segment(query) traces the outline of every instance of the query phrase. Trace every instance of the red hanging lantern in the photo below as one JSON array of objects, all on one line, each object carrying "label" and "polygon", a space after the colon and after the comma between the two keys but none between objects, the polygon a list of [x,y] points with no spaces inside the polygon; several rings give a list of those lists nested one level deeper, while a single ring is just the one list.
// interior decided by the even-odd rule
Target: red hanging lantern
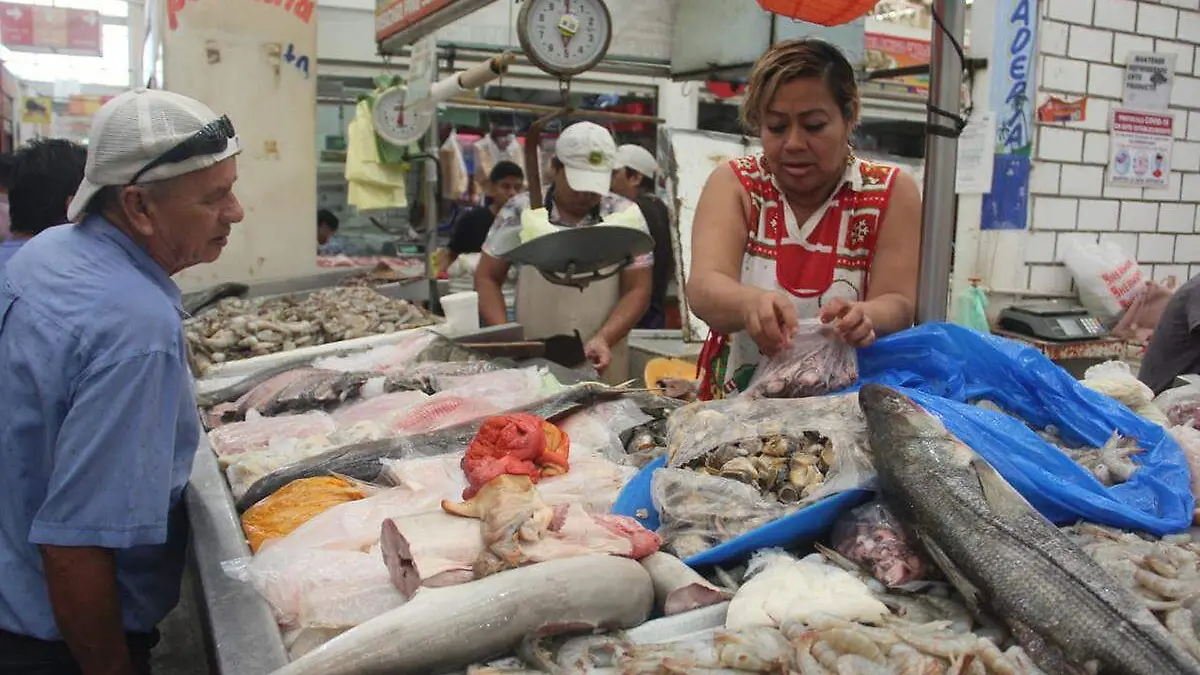
[{"label": "red hanging lantern", "polygon": [[757,0],[758,4],[767,11],[790,18],[824,26],[835,26],[845,24],[866,15],[880,0]]}]

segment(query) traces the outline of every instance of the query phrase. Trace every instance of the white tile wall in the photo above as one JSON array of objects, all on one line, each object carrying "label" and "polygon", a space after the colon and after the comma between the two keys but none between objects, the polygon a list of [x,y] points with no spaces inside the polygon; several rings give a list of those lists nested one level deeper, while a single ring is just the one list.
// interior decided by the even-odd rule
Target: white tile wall
[{"label": "white tile wall", "polygon": [[[1039,91],[1049,95],[1088,96],[1087,120],[1079,123],[1039,126],[1030,185],[1032,207],[1024,255],[1029,288],[1060,292],[1071,289],[1070,277],[1058,262],[1064,250],[1085,240],[1111,242],[1137,258],[1150,276],[1161,281],[1174,274],[1180,282],[1200,272],[1200,225],[1197,221],[1200,198],[1200,37],[1200,0],[1047,0],[1041,4]],[[1168,189],[1110,188],[1104,183],[1109,151],[1110,110],[1121,105],[1124,69],[1130,51],[1154,51],[1177,54],[1176,77],[1170,106],[1176,117],[1176,139]]]}]

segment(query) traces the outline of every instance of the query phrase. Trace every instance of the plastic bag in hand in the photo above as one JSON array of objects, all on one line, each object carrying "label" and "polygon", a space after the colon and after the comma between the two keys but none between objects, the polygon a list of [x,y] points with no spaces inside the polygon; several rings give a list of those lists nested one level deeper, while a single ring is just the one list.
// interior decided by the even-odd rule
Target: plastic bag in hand
[{"label": "plastic bag in hand", "polygon": [[831,327],[815,319],[801,320],[788,348],[775,356],[761,362],[744,394],[753,397],[776,398],[801,398],[835,392],[855,384],[858,376],[857,356],[855,350],[839,338]]}]

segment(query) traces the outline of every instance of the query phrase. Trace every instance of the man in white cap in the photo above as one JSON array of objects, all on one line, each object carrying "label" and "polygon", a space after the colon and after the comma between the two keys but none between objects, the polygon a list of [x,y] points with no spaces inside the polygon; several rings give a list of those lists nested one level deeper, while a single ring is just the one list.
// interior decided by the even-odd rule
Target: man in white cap
[{"label": "man in white cap", "polygon": [[[588,286],[582,293],[577,289],[550,284],[536,270],[520,269],[516,295],[516,320],[522,324],[527,338],[536,339],[578,331],[586,341],[585,355],[601,374],[610,369],[615,379],[627,379],[627,335],[646,311],[651,293],[653,254],[640,255],[619,275]],[[542,201],[552,224],[567,227],[594,226],[612,214],[632,209],[633,203],[609,190],[616,159],[616,146],[608,130],[592,122],[578,122],[565,128],[558,138],[552,163],[553,175]],[[503,256],[519,244],[523,213],[530,208],[528,192],[513,196],[499,213],[483,246],[475,278],[482,322],[487,326],[507,322],[507,307],[501,290],[511,264]]]},{"label": "man in white cap", "polygon": [[612,191],[636,203],[642,212],[650,232],[655,241],[651,294],[647,310],[636,326],[643,329],[663,329],[666,325],[666,298],[667,288],[674,274],[674,257],[670,235],[670,216],[668,208],[655,194],[658,162],[649,151],[639,145],[625,144],[617,148],[615,168],[612,174],[611,185]]},{"label": "man in white cap", "polygon": [[9,263],[0,285],[0,394],[6,408],[0,430],[0,636],[0,673],[148,674],[150,649],[157,640],[156,626],[177,603],[187,541],[187,523],[181,502],[200,434],[182,324],[181,293],[170,276],[192,265],[217,259],[244,210],[233,193],[240,147],[231,122],[191,98],[163,91],[134,90],[115,97],[96,112],[91,129],[84,177],[67,211],[73,223],[49,228],[30,240]]}]

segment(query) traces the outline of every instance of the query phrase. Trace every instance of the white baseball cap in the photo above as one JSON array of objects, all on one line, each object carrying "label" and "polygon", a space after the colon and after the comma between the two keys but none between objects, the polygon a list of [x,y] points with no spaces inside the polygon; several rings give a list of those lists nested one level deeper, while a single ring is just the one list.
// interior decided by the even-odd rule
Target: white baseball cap
[{"label": "white baseball cap", "polygon": [[615,167],[616,146],[611,134],[603,127],[592,122],[583,121],[567,126],[560,135],[555,146],[555,157],[563,164],[568,184],[574,191],[595,193],[603,195],[609,192],[612,171]]},{"label": "white baseball cap", "polygon": [[85,175],[69,206],[67,216],[73,222],[79,221],[101,188],[164,180],[205,169],[239,153],[242,147],[228,118],[219,116],[203,103],[177,93],[139,88],[120,94],[103,105],[95,114],[89,135]]},{"label": "white baseball cap", "polygon": [[656,178],[658,171],[658,162],[651,153],[640,145],[632,144],[625,144],[617,147],[615,168],[626,168],[631,169],[648,178]]}]

